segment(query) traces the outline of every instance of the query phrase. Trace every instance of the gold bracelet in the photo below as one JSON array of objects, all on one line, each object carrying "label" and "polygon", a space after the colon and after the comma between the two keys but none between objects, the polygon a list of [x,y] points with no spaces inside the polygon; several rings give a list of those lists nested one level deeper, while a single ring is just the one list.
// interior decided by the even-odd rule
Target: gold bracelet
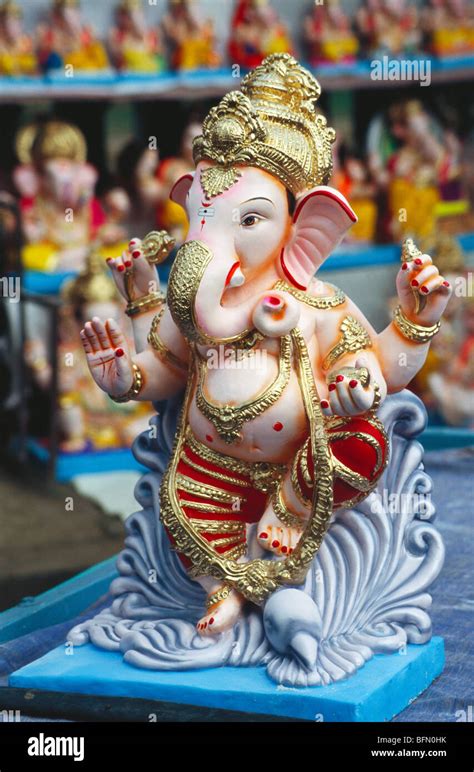
[{"label": "gold bracelet", "polygon": [[146,312],[159,305],[164,303],[165,299],[165,295],[161,292],[152,292],[147,295],[141,297],[128,303],[126,310],[126,313],[130,318],[141,313]]},{"label": "gold bracelet", "polygon": [[281,522],[288,527],[295,527],[301,530],[302,528],[302,523],[301,518],[289,511],[283,502],[281,496],[281,490],[279,487],[276,492],[273,494],[271,502],[273,507],[274,512]]},{"label": "gold bracelet", "polygon": [[112,400],[117,403],[124,403],[137,398],[141,391],[143,387],[144,383],[144,379],[143,374],[139,367],[133,362],[133,380],[132,385],[126,394],[116,397],[109,395]]},{"label": "gold bracelet", "polygon": [[147,339],[149,343],[157,353],[161,361],[181,370],[188,371],[188,363],[176,356],[163,342],[159,336],[157,330],[165,310],[164,306],[153,319]]},{"label": "gold bracelet", "polygon": [[394,314],[393,323],[402,336],[415,343],[424,344],[428,343],[438,332],[441,325],[441,320],[429,327],[420,325],[410,321],[406,316],[400,306],[398,306]]}]

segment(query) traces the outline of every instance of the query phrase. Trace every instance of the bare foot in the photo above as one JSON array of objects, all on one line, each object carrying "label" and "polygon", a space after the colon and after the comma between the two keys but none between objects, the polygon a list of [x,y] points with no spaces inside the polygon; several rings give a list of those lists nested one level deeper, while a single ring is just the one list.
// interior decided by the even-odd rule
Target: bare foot
[{"label": "bare foot", "polygon": [[265,549],[278,555],[286,556],[292,553],[298,542],[302,533],[302,529],[267,523],[263,526],[260,522],[257,536],[259,544]]},{"label": "bare foot", "polygon": [[[235,590],[229,588],[229,593],[222,599],[212,603],[212,598],[216,593],[214,592],[209,594],[208,599],[211,603],[208,607],[208,613],[200,619],[196,626],[199,633],[203,636],[215,635],[231,628],[239,617],[246,599]],[[218,590],[223,590],[221,586]]]}]

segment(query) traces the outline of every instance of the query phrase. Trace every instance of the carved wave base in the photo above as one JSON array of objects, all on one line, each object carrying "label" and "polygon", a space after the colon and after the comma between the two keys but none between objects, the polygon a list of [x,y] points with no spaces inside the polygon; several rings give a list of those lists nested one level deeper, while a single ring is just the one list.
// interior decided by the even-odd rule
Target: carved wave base
[{"label": "carved wave base", "polygon": [[[128,518],[126,544],[117,561],[120,576],[113,581],[110,589],[114,599],[110,607],[68,633],[77,658],[68,658],[71,665],[85,655],[76,647],[86,644],[87,657],[94,657],[104,669],[121,667],[130,675],[130,690],[134,679],[141,684],[184,684],[200,678],[199,670],[206,669],[202,682],[225,683],[231,676],[241,680],[248,698],[247,712],[257,709],[248,678],[263,679],[273,694],[282,696],[288,689],[300,699],[315,692],[331,694],[332,689],[352,690],[359,680],[385,692],[391,718],[394,683],[375,679],[371,671],[399,674],[396,689],[400,690],[399,710],[425,688],[442,669],[442,644],[431,642],[430,595],[427,590],[439,574],[445,557],[442,539],[433,522],[435,511],[431,498],[432,481],[423,469],[423,449],[416,438],[426,425],[426,413],[421,402],[407,390],[386,400],[379,414],[391,439],[391,459],[375,491],[355,509],[338,511],[302,586],[282,588],[270,596],[263,609],[250,604],[235,627],[222,635],[203,639],[196,632],[195,623],[204,613],[205,591],[187,576],[159,521],[159,487],[174,437],[179,401],[159,407],[160,415],[155,418],[156,433],[145,432],[136,441],[134,451],[138,460],[151,470],[140,479],[134,492],[142,510]],[[351,720],[357,720],[354,701]]]}]

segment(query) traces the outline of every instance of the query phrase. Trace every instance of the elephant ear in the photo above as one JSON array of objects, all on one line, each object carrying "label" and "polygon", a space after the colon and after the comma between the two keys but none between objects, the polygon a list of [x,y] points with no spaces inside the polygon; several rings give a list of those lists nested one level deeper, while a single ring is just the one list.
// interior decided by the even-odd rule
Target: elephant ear
[{"label": "elephant ear", "polygon": [[286,279],[299,289],[305,290],[317,270],[339,243],[352,225],[357,222],[357,217],[344,196],[335,189],[328,186],[318,186],[307,193],[297,203],[293,219],[293,231],[289,241],[281,252],[281,267]]},{"label": "elephant ear", "polygon": [[173,202],[179,205],[183,208],[185,208],[186,197],[194,179],[194,173],[187,173],[177,180],[170,192],[169,197]]}]

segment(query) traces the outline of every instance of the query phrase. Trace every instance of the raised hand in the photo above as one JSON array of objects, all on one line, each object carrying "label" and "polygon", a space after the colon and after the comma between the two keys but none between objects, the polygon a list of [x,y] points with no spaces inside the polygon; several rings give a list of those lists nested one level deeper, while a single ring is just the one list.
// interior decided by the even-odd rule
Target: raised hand
[{"label": "raised hand", "polygon": [[402,310],[408,319],[423,326],[431,326],[437,323],[443,314],[452,293],[452,287],[439,272],[429,255],[420,253],[420,255],[409,261],[403,263],[397,277],[397,292]]},{"label": "raised hand", "polygon": [[100,388],[111,396],[118,397],[126,394],[133,384],[133,374],[132,361],[127,342],[118,324],[112,319],[108,319],[105,324],[97,317],[93,317],[92,321],[87,321],[80,335],[88,365],[93,379]]},{"label": "raised hand", "polygon": [[[123,252],[121,256],[116,258],[108,258],[106,262],[112,273],[116,285],[121,295],[129,302],[131,292],[134,300],[151,293],[159,291],[160,285],[158,274],[155,266],[147,261],[142,248],[142,240],[135,238],[129,242],[129,249]],[[132,276],[126,280],[126,273],[132,271]]]},{"label": "raised hand", "polygon": [[380,388],[383,385],[379,383],[371,372],[367,357],[361,355],[356,362],[354,368],[341,368],[339,372],[335,371],[331,373],[327,399],[323,399],[320,403],[323,414],[327,416],[337,415],[342,416],[360,415],[377,406],[378,397],[376,387]]}]

